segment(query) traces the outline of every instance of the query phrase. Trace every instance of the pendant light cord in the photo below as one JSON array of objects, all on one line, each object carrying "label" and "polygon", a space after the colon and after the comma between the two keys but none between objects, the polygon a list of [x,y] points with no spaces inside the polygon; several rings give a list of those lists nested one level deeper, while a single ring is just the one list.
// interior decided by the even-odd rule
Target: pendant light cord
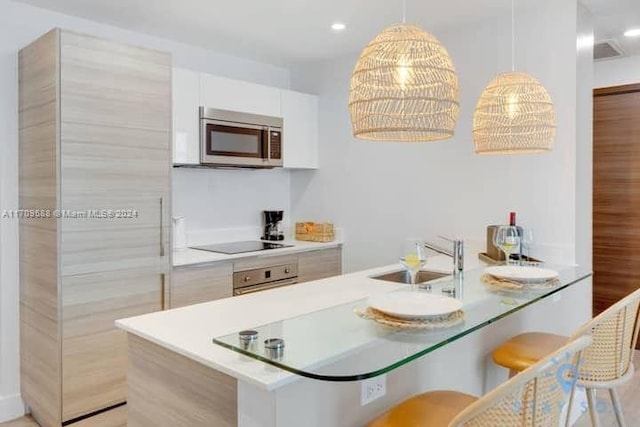
[{"label": "pendant light cord", "polygon": [[402,23],[405,24],[406,24],[406,0],[403,0],[403,8]]},{"label": "pendant light cord", "polygon": [[515,0],[511,0],[511,31],[512,35],[511,44],[511,52],[512,72],[516,71],[515,70]]}]

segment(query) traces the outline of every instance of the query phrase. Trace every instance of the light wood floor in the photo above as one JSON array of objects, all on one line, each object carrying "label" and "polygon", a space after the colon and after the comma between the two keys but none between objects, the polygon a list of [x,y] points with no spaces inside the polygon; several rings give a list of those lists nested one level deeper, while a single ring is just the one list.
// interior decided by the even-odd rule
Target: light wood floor
[{"label": "light wood floor", "polygon": [[5,427],[39,427],[37,423],[29,416],[25,416],[16,420],[3,423],[0,423],[0,426]]},{"label": "light wood floor", "polygon": [[[640,421],[640,405],[637,404],[640,400],[640,350],[636,350],[634,356],[634,365],[636,369],[634,378],[629,382],[618,388],[622,404],[625,421],[630,426],[637,426]],[[599,390],[597,396],[597,402],[596,407],[598,408],[599,418],[602,427],[616,427],[617,425],[609,395],[608,390]],[[591,424],[587,413],[573,427],[590,427]]]},{"label": "light wood floor", "polygon": [[[640,398],[640,351],[636,351],[634,357],[634,364],[636,367],[636,372],[633,379],[618,389],[622,402],[623,409],[626,421],[632,425],[640,419],[640,406],[638,402]],[[617,427],[607,390],[598,393],[598,405],[600,422],[602,427]],[[0,423],[0,427],[40,427],[30,416],[26,416],[10,422]],[[590,427],[591,423],[586,413],[573,427]]]}]

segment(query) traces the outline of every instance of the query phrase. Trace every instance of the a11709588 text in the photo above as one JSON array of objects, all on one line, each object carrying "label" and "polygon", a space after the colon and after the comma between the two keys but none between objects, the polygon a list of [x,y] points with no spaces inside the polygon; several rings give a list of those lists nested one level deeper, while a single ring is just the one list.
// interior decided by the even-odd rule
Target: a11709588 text
[{"label": "a11709588 text", "polygon": [[97,209],[75,210],[41,208],[43,209],[27,209],[3,210],[0,218],[5,219],[37,219],[60,218],[85,219],[134,219],[139,217],[139,212],[135,209]]}]

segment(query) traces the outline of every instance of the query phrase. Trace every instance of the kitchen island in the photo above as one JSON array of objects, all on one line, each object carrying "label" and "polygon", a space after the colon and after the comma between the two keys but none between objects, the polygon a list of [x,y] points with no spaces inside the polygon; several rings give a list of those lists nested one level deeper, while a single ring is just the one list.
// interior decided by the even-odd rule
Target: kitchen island
[{"label": "kitchen island", "polygon": [[[371,279],[376,275],[396,270],[398,266],[390,266],[248,295],[118,321],[117,325],[129,333],[128,426],[300,426],[360,426],[404,398],[426,390],[445,388],[481,395],[506,379],[507,373],[490,362],[491,351],[505,339],[520,332],[535,330],[569,334],[591,316],[591,273],[574,267],[560,268],[560,285],[541,296],[505,296],[492,294],[479,281],[481,270],[465,271],[463,300],[467,324],[452,332],[440,331],[426,332],[428,338],[389,333],[376,334],[376,326],[354,314],[352,308],[366,305],[366,298],[400,289],[405,285]],[[285,356],[280,362],[285,370],[216,344],[211,340],[224,341],[243,329],[257,329],[274,337],[286,336]],[[386,395],[362,406],[362,379],[382,373],[386,376]],[[426,268],[448,272],[451,264],[447,258],[436,257],[430,260]],[[306,340],[307,359],[286,360]],[[441,279],[432,285],[435,294],[450,279]],[[305,377],[308,373],[334,379],[326,381]]]}]

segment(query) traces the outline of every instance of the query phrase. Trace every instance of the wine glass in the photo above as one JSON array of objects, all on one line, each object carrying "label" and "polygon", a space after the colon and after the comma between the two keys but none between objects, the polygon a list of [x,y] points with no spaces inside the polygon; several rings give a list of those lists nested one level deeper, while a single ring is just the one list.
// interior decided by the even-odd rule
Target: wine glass
[{"label": "wine glass", "polygon": [[405,241],[402,250],[400,260],[401,265],[406,269],[410,276],[411,282],[411,289],[415,291],[416,278],[417,274],[421,267],[425,265],[426,261],[426,250],[422,241],[415,239],[409,239]]},{"label": "wine glass", "polygon": [[511,253],[518,247],[520,240],[517,228],[514,226],[499,226],[495,232],[494,237],[494,244],[502,250],[505,254],[506,259],[505,261],[505,265],[511,265],[510,258]]},{"label": "wine glass", "polygon": [[525,250],[526,255],[528,263],[529,262],[531,262],[530,252],[533,244],[534,239],[533,230],[530,228],[525,228],[521,237],[521,243],[523,250]]}]

